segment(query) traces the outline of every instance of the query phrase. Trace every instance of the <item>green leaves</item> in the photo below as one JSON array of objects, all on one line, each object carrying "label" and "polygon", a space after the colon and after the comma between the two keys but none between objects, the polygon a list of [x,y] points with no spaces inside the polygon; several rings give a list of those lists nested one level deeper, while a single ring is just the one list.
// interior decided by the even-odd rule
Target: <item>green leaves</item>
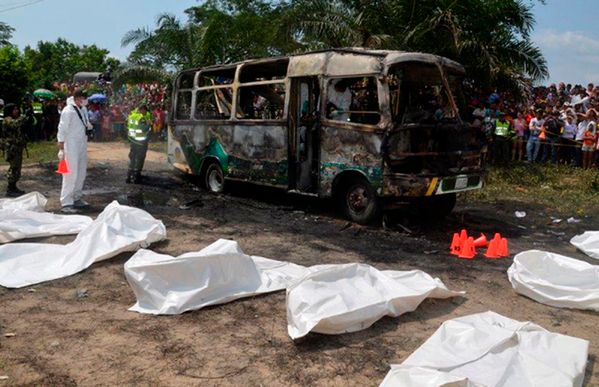
[{"label": "green leaves", "polygon": [[16,47],[8,46],[0,48],[0,98],[4,99],[5,103],[18,103],[28,88],[30,82],[28,65],[19,51]]},{"label": "green leaves", "polygon": [[534,23],[531,1],[517,0],[291,0],[284,1],[210,0],[186,10],[188,20],[184,22],[171,15],[159,15],[154,29],[140,28],[128,32],[123,38],[123,45],[136,44],[129,59],[132,63],[171,70],[234,62],[255,57],[262,57],[304,52],[308,50],[357,46],[370,48],[428,52],[448,57],[465,65],[469,74],[479,85],[491,87],[498,85],[518,91],[531,81],[543,80],[548,74],[547,64],[541,52],[529,39]]},{"label": "green leaves", "polygon": [[29,67],[32,81],[32,88],[52,88],[53,82],[58,82],[71,81],[74,74],[81,71],[102,72],[106,71],[109,65],[113,66],[118,65],[118,60],[108,57],[109,51],[98,47],[94,45],[86,46],[79,46],[64,39],[59,38],[56,42],[47,42],[39,41],[36,48],[27,46],[24,51],[24,57]]},{"label": "green leaves", "polygon": [[0,22],[0,47],[3,46],[8,45],[10,44],[10,40],[12,37],[12,32],[14,32],[14,28],[3,22]]}]

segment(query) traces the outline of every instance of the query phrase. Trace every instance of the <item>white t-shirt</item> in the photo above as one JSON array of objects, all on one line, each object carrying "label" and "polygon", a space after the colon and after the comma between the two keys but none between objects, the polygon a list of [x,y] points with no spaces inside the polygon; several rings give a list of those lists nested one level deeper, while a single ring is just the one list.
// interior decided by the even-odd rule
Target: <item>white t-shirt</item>
[{"label": "white t-shirt", "polygon": [[578,124],[577,131],[575,139],[577,141],[582,141],[584,137],[584,133],[585,133],[590,122],[587,120],[583,120]]},{"label": "white t-shirt", "polygon": [[543,119],[537,119],[536,117],[531,120],[529,126],[531,137],[538,137],[540,133],[541,129],[541,128],[544,124],[545,120]]}]

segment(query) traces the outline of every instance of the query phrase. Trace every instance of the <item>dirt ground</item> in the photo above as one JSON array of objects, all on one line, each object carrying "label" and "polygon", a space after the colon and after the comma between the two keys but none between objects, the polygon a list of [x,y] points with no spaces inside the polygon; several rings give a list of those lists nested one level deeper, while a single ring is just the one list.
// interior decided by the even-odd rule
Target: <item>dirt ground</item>
[{"label": "dirt ground", "polygon": [[[362,332],[332,336],[312,334],[294,343],[286,333],[285,292],[245,299],[176,316],[150,316],[127,311],[136,300],[124,277],[123,264],[132,254],[124,254],[70,277],[18,290],[0,289],[0,375],[8,377],[0,385],[246,385],[250,386],[307,385],[379,385],[392,364],[401,362],[420,345],[447,319],[490,310],[518,320],[530,320],[549,330],[590,340],[591,345],[585,380],[587,386],[599,386],[599,367],[595,366],[599,351],[599,313],[548,307],[514,293],[505,274],[512,259],[460,261],[445,253],[452,233],[465,226],[470,232],[501,232],[509,238],[512,253],[535,248],[550,250],[591,262],[567,242],[576,233],[599,228],[599,218],[586,217],[580,224],[552,223],[549,216],[567,216],[553,213],[555,209],[498,200],[495,205],[460,200],[455,213],[440,223],[419,223],[414,217],[398,214],[383,227],[362,227],[348,223],[332,209],[329,202],[286,195],[278,191],[245,185],[231,185],[229,194],[217,196],[207,194],[170,170],[164,155],[149,151],[146,172],[148,183],[136,187],[124,184],[128,149],[121,143],[90,144],[90,167],[85,191],[94,216],[113,200],[144,208],[167,225],[168,240],[152,246],[155,251],[172,255],[196,251],[221,238],[235,239],[246,253],[307,265],[326,263],[364,262],[381,269],[405,270],[420,269],[441,278],[450,289],[467,291],[466,297],[447,300],[426,300],[416,311],[396,318],[384,318]],[[54,166],[32,166],[25,169],[21,186],[28,191],[38,190],[50,198],[48,210],[59,210],[60,177],[53,172]],[[43,238],[50,243],[66,243],[74,237]],[[514,210],[526,210],[527,218],[516,219]],[[194,201],[188,210],[179,206]],[[84,289],[88,297],[77,297]]]}]

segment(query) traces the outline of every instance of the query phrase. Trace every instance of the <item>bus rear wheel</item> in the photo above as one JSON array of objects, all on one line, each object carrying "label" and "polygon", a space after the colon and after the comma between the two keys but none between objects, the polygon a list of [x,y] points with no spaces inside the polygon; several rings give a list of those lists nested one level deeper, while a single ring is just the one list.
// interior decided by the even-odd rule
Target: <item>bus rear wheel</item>
[{"label": "bus rear wheel", "polygon": [[369,224],[376,220],[380,216],[381,210],[381,206],[375,191],[366,179],[362,178],[353,178],[347,182],[344,186],[342,197],[342,203],[345,212],[349,219],[360,224]]},{"label": "bus rear wheel", "polygon": [[225,180],[223,171],[219,164],[215,162],[211,162],[207,167],[204,176],[205,186],[207,190],[213,193],[222,193],[224,190]]}]

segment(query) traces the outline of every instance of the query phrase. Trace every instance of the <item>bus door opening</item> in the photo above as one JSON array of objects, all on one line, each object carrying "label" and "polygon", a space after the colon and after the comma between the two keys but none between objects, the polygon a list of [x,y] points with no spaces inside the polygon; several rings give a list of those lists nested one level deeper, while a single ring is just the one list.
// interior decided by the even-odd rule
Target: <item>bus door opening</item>
[{"label": "bus door opening", "polygon": [[319,140],[320,118],[319,114],[320,94],[319,83],[316,77],[294,79],[294,92],[290,97],[296,101],[292,101],[290,112],[292,116],[290,122],[290,139],[293,143],[290,147],[293,153],[292,158],[295,164],[292,170],[294,173],[292,185],[297,191],[309,193],[316,193],[318,186],[319,148]]}]

